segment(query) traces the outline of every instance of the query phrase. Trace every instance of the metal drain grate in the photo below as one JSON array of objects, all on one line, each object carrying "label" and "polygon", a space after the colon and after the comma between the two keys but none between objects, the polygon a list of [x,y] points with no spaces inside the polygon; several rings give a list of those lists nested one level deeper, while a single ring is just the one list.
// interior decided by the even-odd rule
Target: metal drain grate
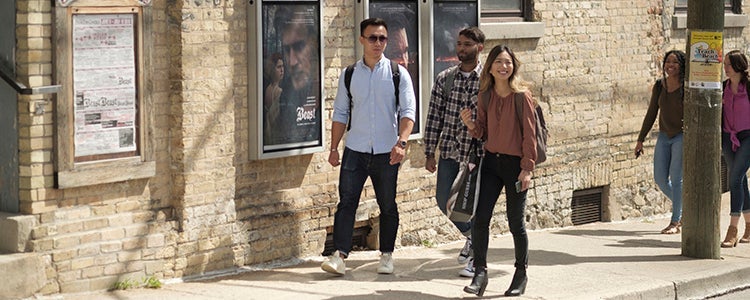
[{"label": "metal drain grate", "polygon": [[[367,243],[367,237],[371,230],[371,226],[362,226],[354,229],[352,237],[352,250],[356,250],[369,249]],[[323,256],[328,256],[335,252],[332,233],[328,233],[326,237],[325,245],[324,250],[322,253]],[[330,228],[329,232],[332,232],[332,228]]]},{"label": "metal drain grate", "polygon": [[603,188],[599,187],[595,188],[574,191],[571,204],[572,214],[572,224],[577,225],[598,222],[602,220],[602,196]]}]

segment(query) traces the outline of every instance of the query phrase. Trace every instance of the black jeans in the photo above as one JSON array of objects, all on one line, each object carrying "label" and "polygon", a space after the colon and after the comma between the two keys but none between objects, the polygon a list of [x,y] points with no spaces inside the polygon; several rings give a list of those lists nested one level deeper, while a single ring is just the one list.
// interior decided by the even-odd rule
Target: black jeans
[{"label": "black jeans", "polygon": [[347,257],[352,247],[352,238],[356,213],[362,191],[367,178],[371,179],[372,184],[380,211],[380,231],[379,240],[381,252],[393,252],[399,223],[399,215],[397,205],[395,200],[398,171],[400,164],[390,165],[390,153],[374,154],[358,152],[345,148],[342,159],[339,181],[339,201],[334,219],[334,247]]},{"label": "black jeans", "polygon": [[515,184],[521,171],[520,164],[520,157],[493,153],[485,152],[481,169],[480,192],[472,229],[472,244],[474,252],[474,267],[486,267],[490,222],[496,202],[503,188],[506,188],[506,210],[508,225],[513,236],[515,252],[515,268],[526,268],[528,261],[528,239],[525,227],[525,206],[527,191],[516,193]]}]

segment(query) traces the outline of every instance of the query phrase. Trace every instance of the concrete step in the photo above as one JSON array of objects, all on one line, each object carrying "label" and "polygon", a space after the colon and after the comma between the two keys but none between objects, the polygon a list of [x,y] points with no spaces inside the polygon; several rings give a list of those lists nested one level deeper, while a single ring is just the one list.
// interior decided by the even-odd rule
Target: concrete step
[{"label": "concrete step", "polygon": [[17,253],[13,254],[0,254],[0,285],[0,299],[19,299],[33,296],[35,292],[39,291],[44,285],[46,281],[45,268],[44,262],[40,255],[35,253]]},{"label": "concrete step", "polygon": [[32,229],[36,226],[37,222],[36,217],[31,215],[25,215],[13,214],[5,212],[0,212],[0,253],[16,253],[27,252],[30,247],[29,242]]}]

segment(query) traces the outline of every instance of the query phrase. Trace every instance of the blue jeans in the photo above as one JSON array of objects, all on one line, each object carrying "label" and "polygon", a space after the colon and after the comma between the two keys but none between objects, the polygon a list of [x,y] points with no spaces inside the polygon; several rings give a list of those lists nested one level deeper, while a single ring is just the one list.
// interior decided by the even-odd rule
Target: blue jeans
[{"label": "blue jeans", "polygon": [[683,164],[683,133],[679,133],[670,139],[665,132],[660,132],[658,136],[654,151],[654,178],[656,183],[664,194],[672,201],[672,213],[671,222],[677,222],[681,221],[682,205]]},{"label": "blue jeans", "polygon": [[722,134],[722,152],[727,166],[728,174],[727,179],[730,192],[730,216],[740,216],[741,213],[746,213],[750,212],[750,192],[748,189],[748,181],[746,173],[750,167],[750,138],[746,138],[740,141],[741,145],[736,152],[732,152],[732,145],[727,134]]},{"label": "blue jeans", "polygon": [[379,239],[380,251],[384,253],[393,252],[399,223],[399,215],[397,205],[395,200],[398,171],[400,164],[390,165],[390,153],[374,154],[358,152],[345,148],[342,159],[339,181],[339,201],[334,218],[334,248],[347,257],[352,247],[352,238],[356,212],[365,182],[369,176],[372,183],[380,213],[379,221],[380,231]]},{"label": "blue jeans", "polygon": [[[436,199],[439,209],[445,214],[447,214],[447,203],[452,185],[457,176],[459,171],[460,163],[452,159],[444,159],[440,158],[438,164],[436,190]],[[471,222],[458,222],[452,221],[456,228],[465,236],[469,236],[471,233]]]},{"label": "blue jeans", "polygon": [[509,229],[513,236],[515,259],[514,267],[525,269],[528,263],[528,238],[525,227],[525,206],[527,190],[517,193],[515,189],[515,183],[521,170],[520,163],[521,157],[486,152],[482,163],[480,183],[480,192],[472,230],[472,245],[474,252],[474,267],[486,267],[489,237],[489,228],[495,205],[500,194],[505,187],[506,193],[506,212]]}]

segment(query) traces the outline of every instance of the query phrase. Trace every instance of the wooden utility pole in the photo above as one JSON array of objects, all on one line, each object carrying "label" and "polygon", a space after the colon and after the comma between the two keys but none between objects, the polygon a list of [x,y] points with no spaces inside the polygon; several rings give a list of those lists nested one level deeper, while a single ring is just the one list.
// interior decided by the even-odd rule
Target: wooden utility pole
[{"label": "wooden utility pole", "polygon": [[[721,136],[720,129],[722,106],[722,88],[708,88],[694,87],[686,82],[684,103],[683,176],[682,255],[695,258],[720,259],[720,213],[721,199],[720,180]],[[724,26],[724,0],[688,0],[687,27],[687,66],[686,81],[690,82],[691,63],[694,68],[703,67],[691,57],[691,47],[696,41],[691,41],[693,32],[714,32],[722,34]],[[723,56],[722,46],[719,40],[719,55]],[[724,58],[720,57],[720,66]]]}]

